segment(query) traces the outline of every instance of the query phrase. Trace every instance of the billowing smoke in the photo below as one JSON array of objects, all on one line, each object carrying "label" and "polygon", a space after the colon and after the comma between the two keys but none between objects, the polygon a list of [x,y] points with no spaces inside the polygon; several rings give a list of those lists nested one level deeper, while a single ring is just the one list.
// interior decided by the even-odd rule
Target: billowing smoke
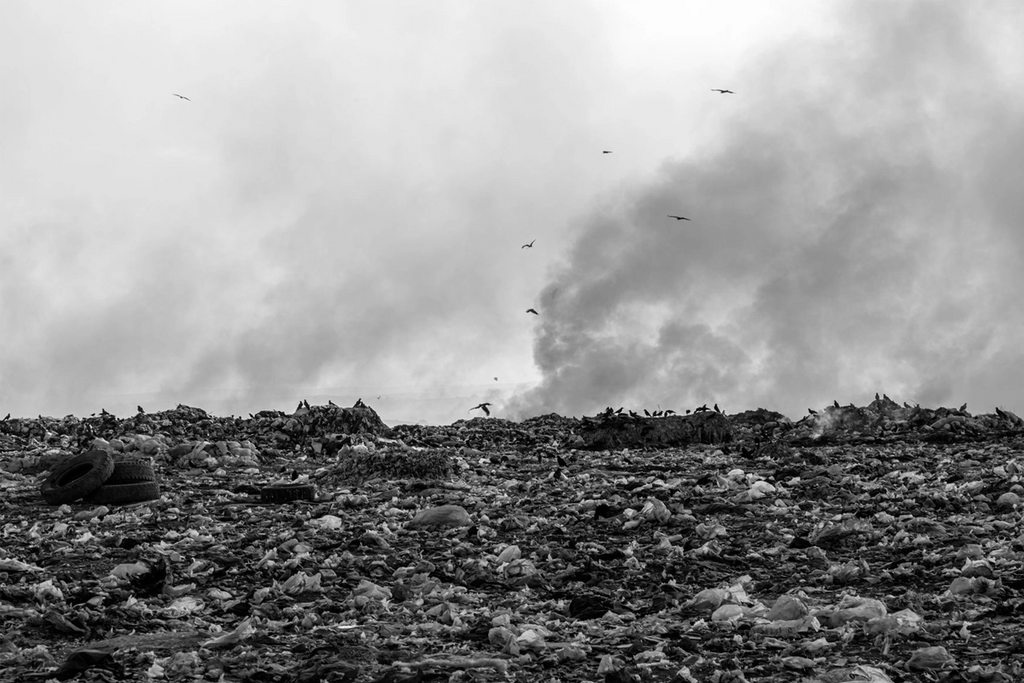
[{"label": "billowing smoke", "polygon": [[541,295],[542,317],[533,352],[544,380],[505,407],[514,416],[591,413],[608,405],[680,409],[717,401],[729,413],[762,405],[795,417],[835,399],[862,404],[881,391],[897,400],[933,404],[968,401],[978,410],[997,404],[1020,408],[1024,378],[1021,253],[1024,243],[1024,114],[1019,86],[1024,55],[1008,26],[1021,26],[1024,15],[1014,4],[856,3],[828,41],[783,46],[759,59],[731,88],[721,111],[734,111],[720,138],[692,157],[668,160],[648,182],[631,188],[584,219],[577,240]]}]

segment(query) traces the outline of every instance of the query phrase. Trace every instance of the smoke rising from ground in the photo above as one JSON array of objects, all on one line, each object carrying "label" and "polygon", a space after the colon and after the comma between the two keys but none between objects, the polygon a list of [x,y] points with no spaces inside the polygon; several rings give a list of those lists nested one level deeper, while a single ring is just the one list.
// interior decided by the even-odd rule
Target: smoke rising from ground
[{"label": "smoke rising from ground", "polygon": [[[1021,306],[1024,181],[1024,108],[1018,87],[1022,60],[1006,65],[1006,52],[1020,56],[1006,25],[1021,26],[1024,15],[1016,6],[924,3],[856,3],[830,39],[781,46],[764,55],[733,84],[727,111],[734,112],[720,139],[692,157],[670,160],[647,182],[638,184],[582,220],[578,237],[541,296],[543,310],[533,354],[543,377],[539,386],[515,397],[505,408],[513,416],[592,413],[607,406],[682,408],[716,402],[731,413],[764,405],[794,417],[833,401],[867,403],[876,391],[927,405],[967,401],[979,410],[995,404],[1018,408],[1024,397]],[[688,215],[692,222],[670,220],[668,214]]]},{"label": "smoke rising from ground", "polygon": [[[0,8],[0,415],[152,411],[184,403],[224,414],[294,406],[295,399],[367,400],[386,418],[453,422],[477,402],[492,401],[498,416],[589,412],[613,403],[682,408],[715,400],[729,411],[762,405],[796,416],[809,405],[867,399],[877,390],[921,403],[1019,404],[1020,352],[1021,171],[1024,50],[1017,39],[1023,18],[1016,4],[865,3],[727,2],[605,4],[527,0],[514,4],[388,2],[218,5],[185,1],[162,5],[117,3],[79,9],[13,1]],[[540,385],[501,410],[504,396],[541,378]],[[853,12],[834,21],[826,14],[840,6]],[[592,198],[610,186],[618,189],[599,204]]]}]

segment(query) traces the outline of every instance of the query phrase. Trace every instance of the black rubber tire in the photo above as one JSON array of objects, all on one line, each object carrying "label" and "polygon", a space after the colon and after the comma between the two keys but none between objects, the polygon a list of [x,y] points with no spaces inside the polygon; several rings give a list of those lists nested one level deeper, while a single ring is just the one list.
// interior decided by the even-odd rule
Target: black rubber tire
[{"label": "black rubber tire", "polygon": [[72,502],[88,495],[101,487],[114,470],[114,460],[110,454],[101,450],[90,450],[60,464],[41,485],[40,492],[44,500],[50,505],[59,505]]},{"label": "black rubber tire", "polygon": [[158,499],[161,494],[159,484],[155,481],[136,482],[101,486],[85,498],[86,502],[93,504],[125,504]]},{"label": "black rubber tire", "polygon": [[113,472],[104,484],[108,486],[147,481],[156,481],[156,475],[148,458],[138,458],[134,457],[115,460]]},{"label": "black rubber tire", "polygon": [[312,484],[283,484],[263,487],[260,492],[261,500],[268,503],[278,503],[289,502],[299,500],[314,500],[316,495],[316,487]]}]

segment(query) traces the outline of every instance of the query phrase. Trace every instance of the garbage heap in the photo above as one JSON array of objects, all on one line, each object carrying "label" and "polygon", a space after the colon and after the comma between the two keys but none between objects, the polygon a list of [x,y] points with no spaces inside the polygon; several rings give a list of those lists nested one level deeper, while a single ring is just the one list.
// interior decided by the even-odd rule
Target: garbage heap
[{"label": "garbage heap", "polygon": [[697,443],[708,444],[730,442],[733,437],[731,425],[727,417],[717,411],[704,411],[686,415],[671,415],[655,417],[640,416],[632,412],[615,412],[609,408],[596,416],[583,418],[580,433],[582,448],[590,450],[612,450],[626,448],[662,448],[679,447]]}]

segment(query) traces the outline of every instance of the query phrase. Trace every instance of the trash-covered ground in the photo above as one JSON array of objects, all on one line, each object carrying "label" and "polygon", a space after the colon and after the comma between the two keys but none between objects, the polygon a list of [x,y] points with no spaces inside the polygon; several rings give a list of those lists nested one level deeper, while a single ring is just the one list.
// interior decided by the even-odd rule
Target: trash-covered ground
[{"label": "trash-covered ground", "polygon": [[[1024,680],[1024,528],[1022,520],[1024,422],[1010,411],[974,416],[966,408],[929,410],[881,398],[864,407],[831,405],[795,422],[765,410],[723,416],[711,409],[683,415],[612,409],[582,420],[549,415],[518,422],[480,417],[440,427],[384,425],[363,402],[347,408],[301,404],[292,414],[266,410],[247,418],[222,418],[185,406],[151,415],[15,418],[0,421],[0,681],[116,681],[598,681],[1007,682]],[[124,505],[46,504],[39,492],[61,463],[97,448],[154,473],[160,498]],[[312,500],[267,500],[267,489],[311,490]]]}]

